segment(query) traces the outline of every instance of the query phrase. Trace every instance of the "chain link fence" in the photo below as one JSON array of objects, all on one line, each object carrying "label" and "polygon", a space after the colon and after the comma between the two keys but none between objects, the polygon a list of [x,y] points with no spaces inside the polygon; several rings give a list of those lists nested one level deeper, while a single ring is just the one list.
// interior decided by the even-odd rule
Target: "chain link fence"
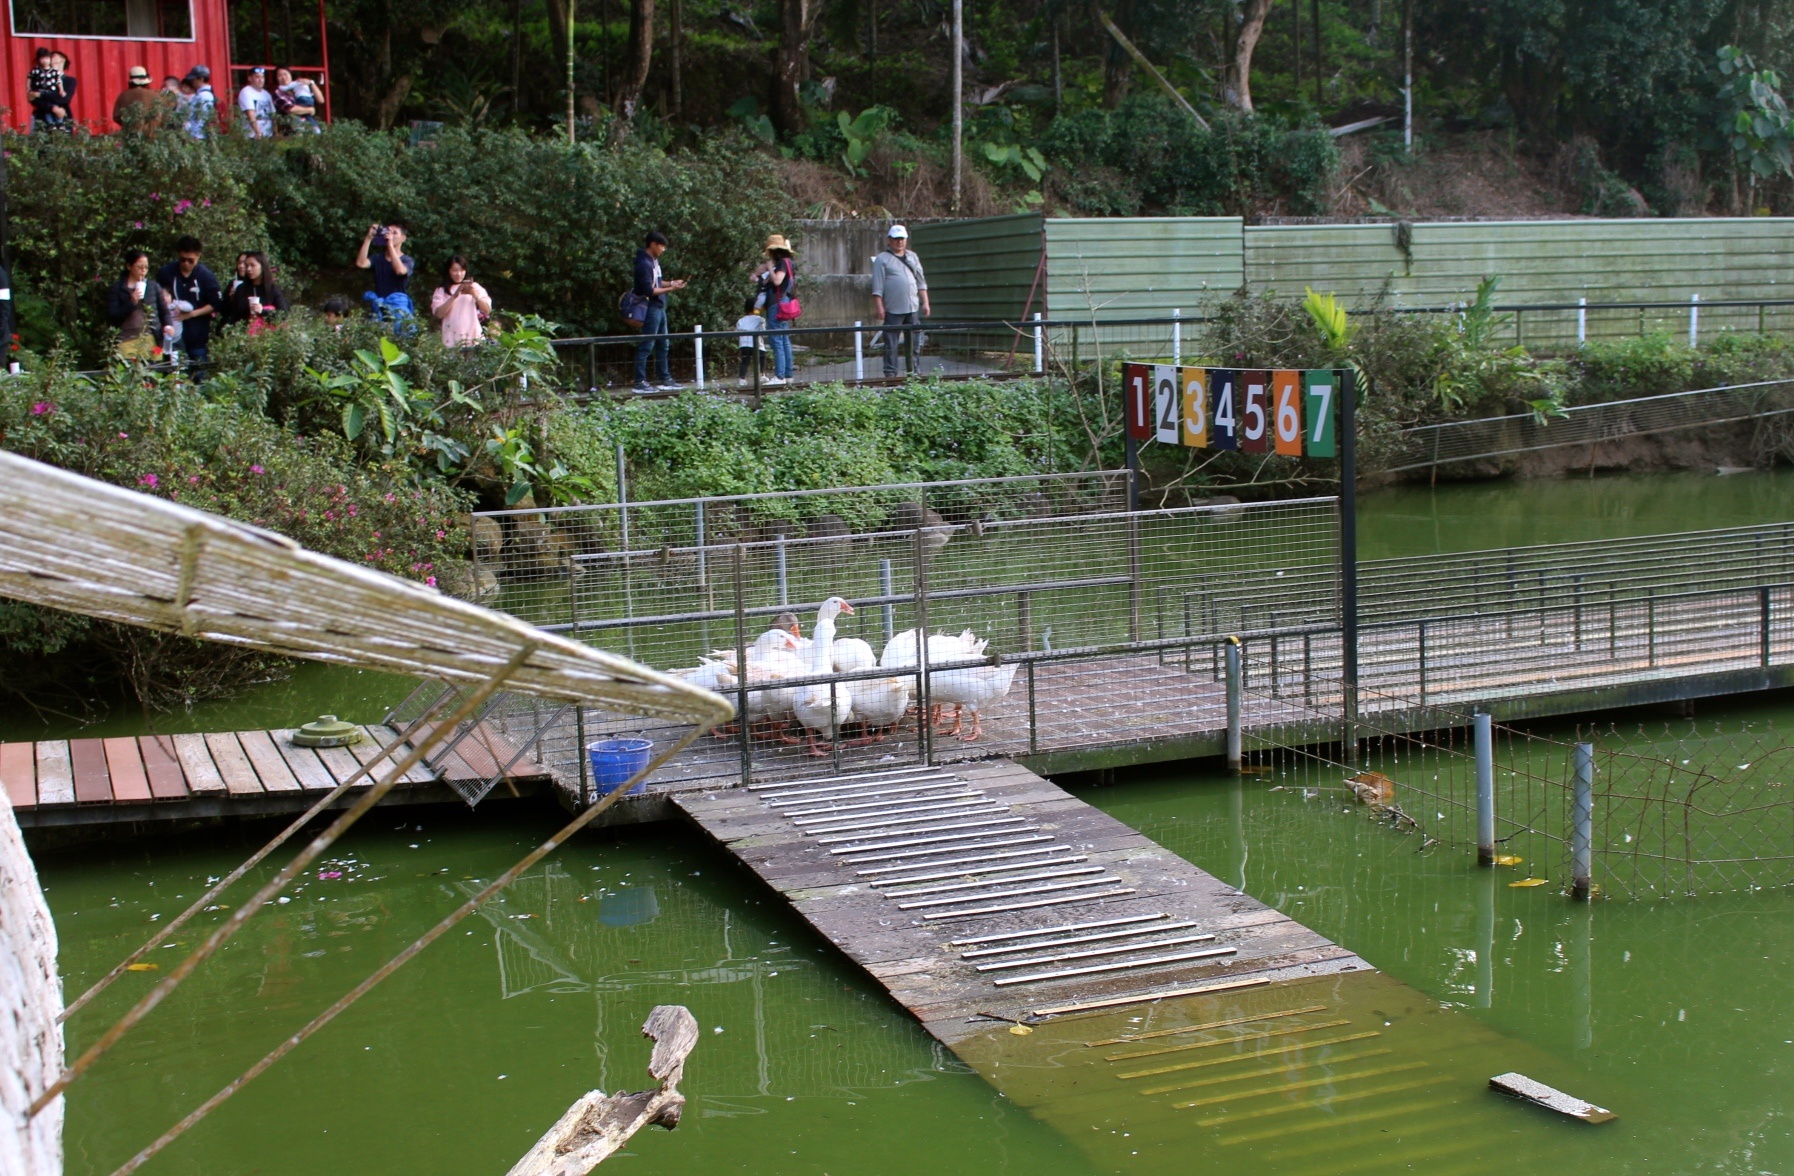
[{"label": "chain link fence", "polygon": [[[1794,741],[1772,725],[1706,725],[1691,722],[1579,729],[1569,740],[1514,725],[1490,723],[1489,758],[1496,862],[1516,869],[1510,884],[1572,885],[1577,835],[1577,744],[1593,744],[1593,770],[1588,796],[1590,875],[1595,896],[1641,901],[1794,885]],[[1478,850],[1478,769],[1472,713],[1379,692],[1360,691],[1357,721],[1348,729],[1336,687],[1315,703],[1244,689],[1243,771],[1275,786],[1331,795],[1433,845],[1469,852]]]}]

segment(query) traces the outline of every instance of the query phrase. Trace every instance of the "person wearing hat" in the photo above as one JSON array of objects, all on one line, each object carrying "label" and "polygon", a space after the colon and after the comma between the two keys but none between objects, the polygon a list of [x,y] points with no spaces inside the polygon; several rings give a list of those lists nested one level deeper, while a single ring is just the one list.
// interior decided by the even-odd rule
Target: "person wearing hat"
[{"label": "person wearing hat", "polygon": [[210,83],[210,68],[202,64],[195,64],[180,84],[185,99],[180,105],[184,118],[184,128],[193,139],[205,139],[216,114],[216,95]]},{"label": "person wearing hat", "polygon": [[[908,231],[902,224],[892,224],[887,235],[887,247],[872,260],[872,290],[875,312],[883,327],[883,373],[886,378],[897,377],[898,339],[913,334],[923,317],[931,313],[926,279],[920,258],[908,249]],[[915,375],[913,354],[910,359],[911,375]]]},{"label": "person wearing hat", "polygon": [[159,123],[163,112],[163,102],[157,92],[150,88],[151,78],[146,68],[138,64],[128,70],[128,87],[117,96],[112,113],[113,120],[123,129],[147,129]]},{"label": "person wearing hat", "polygon": [[264,68],[258,66],[250,69],[247,83],[238,94],[237,105],[245,116],[245,127],[250,137],[267,139],[273,136],[275,107],[272,96],[266,88],[266,74]]},{"label": "person wearing hat", "polygon": [[802,311],[795,294],[795,268],[792,249],[785,236],[774,234],[768,237],[763,254],[764,258],[753,274],[769,332],[768,338],[774,362],[774,376],[765,383],[781,385],[792,379],[793,361],[790,328]]}]

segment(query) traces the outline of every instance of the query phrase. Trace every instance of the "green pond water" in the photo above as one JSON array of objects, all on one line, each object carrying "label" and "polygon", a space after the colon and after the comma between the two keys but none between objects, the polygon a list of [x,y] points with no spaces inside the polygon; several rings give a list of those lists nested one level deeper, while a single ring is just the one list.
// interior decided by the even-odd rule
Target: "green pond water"
[{"label": "green pond water", "polygon": [[[688,1004],[704,1028],[682,1085],[692,1100],[678,1132],[645,1132],[612,1166],[653,1173],[1189,1173],[1187,1150],[1136,1145],[1111,1108],[1064,1102],[1030,1114],[948,1053],[732,860],[695,832],[669,824],[581,837],[422,955],[144,1170],[203,1174],[503,1172],[582,1091],[647,1086],[640,1022],[655,1003]],[[1794,961],[1794,892],[1572,907],[1553,887],[1509,889],[1515,871],[1478,871],[1464,853],[1397,834],[1324,797],[1220,779],[1200,765],[1168,768],[1081,795],[1195,863],[1347,946],[1419,995],[1400,1013],[1433,1037],[1462,1038],[1469,1066],[1514,1057],[1622,1116],[1594,1130],[1511,1107],[1488,1113],[1514,1147],[1452,1152],[1452,1121],[1428,1113],[1371,1146],[1352,1170],[1458,1172],[1460,1160],[1537,1171],[1550,1154],[1587,1173],[1794,1172],[1794,1018],[1785,979]],[[550,831],[558,813],[495,802],[474,813],[443,809],[375,813],[278,906],[268,909],[73,1090],[67,1115],[68,1172],[105,1174],[371,971]],[[1364,503],[1364,557],[1724,526],[1786,518],[1786,475],[1685,476],[1378,491]],[[71,997],[273,832],[257,825],[217,833],[43,852],[38,864],[59,929],[65,986]],[[178,716],[114,716],[101,734],[281,725],[320,710],[372,722],[409,687],[403,680],[322,668]],[[70,1025],[76,1051],[156,978],[133,973]],[[1262,1156],[1217,1149],[1199,1160],[1207,1172],[1263,1172]],[[1791,718],[1774,702],[1702,708],[1703,717]],[[1,729],[9,739],[74,733],[14,713]],[[1043,1057],[1052,1034],[996,1041]],[[223,911],[204,914],[180,942],[189,948]],[[1308,1149],[1309,1171],[1330,1171],[1326,1153]]]}]

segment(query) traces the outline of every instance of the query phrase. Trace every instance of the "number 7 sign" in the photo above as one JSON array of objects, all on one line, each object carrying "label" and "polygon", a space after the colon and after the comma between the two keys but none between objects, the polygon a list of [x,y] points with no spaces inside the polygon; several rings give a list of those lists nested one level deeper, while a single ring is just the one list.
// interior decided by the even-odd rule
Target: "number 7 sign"
[{"label": "number 7 sign", "polygon": [[1307,434],[1306,451],[1308,456],[1329,458],[1338,457],[1336,376],[1333,370],[1312,370],[1305,373]]}]

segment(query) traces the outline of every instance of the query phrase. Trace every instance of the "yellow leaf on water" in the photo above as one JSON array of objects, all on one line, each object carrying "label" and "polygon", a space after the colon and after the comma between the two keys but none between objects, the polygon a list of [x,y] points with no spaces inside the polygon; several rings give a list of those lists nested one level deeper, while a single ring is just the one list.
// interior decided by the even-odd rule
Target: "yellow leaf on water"
[{"label": "yellow leaf on water", "polygon": [[1034,1031],[1030,1027],[1018,1024],[1012,1024],[1008,1030],[1011,1034],[1021,1036],[1029,1035]]},{"label": "yellow leaf on water", "polygon": [[1495,865],[1500,866],[1511,866],[1522,864],[1524,860],[1523,857],[1512,855],[1497,855],[1493,860]]},{"label": "yellow leaf on water", "polygon": [[1534,887],[1548,884],[1548,879],[1536,877],[1532,877],[1512,882],[1507,885],[1511,888],[1521,888]]},{"label": "yellow leaf on water", "polygon": [[128,965],[126,970],[134,972],[143,972],[147,971],[158,970],[159,965],[153,963],[139,962]]}]

